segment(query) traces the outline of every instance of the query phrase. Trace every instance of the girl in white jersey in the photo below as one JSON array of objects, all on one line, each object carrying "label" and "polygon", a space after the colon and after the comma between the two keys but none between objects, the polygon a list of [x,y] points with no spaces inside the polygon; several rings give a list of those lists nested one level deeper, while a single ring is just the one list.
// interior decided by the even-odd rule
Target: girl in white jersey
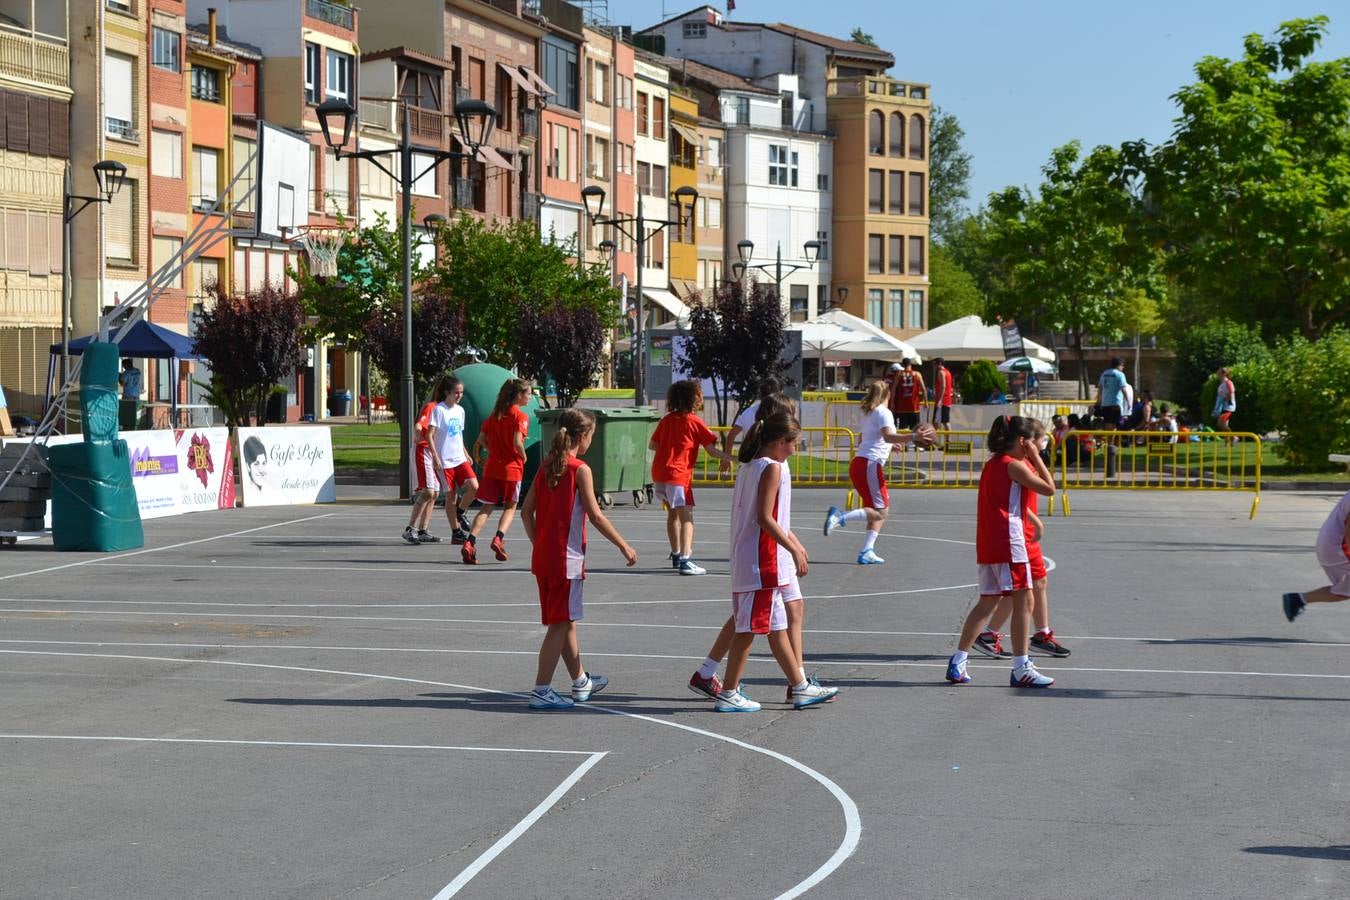
[{"label": "girl in white jersey", "polygon": [[730,562],[735,633],[729,651],[725,686],[716,699],[717,712],[756,712],[762,707],[739,691],[740,681],[756,634],[767,634],[773,655],[793,688],[793,707],[799,709],[828,701],[838,693],[838,688],[826,688],[805,680],[789,636],[786,605],[802,599],[797,577],[808,574],[808,562],[804,547],[790,529],[791,480],[787,460],[795,448],[801,431],[796,420],[780,412],[752,424],[743,444],[743,454],[752,457],[738,469],[731,514]]},{"label": "girl in white jersey", "polygon": [[890,454],[896,446],[907,443],[923,448],[931,447],[936,438],[936,431],[931,424],[921,424],[911,432],[900,434],[896,432],[894,415],[886,406],[891,387],[882,379],[869,384],[861,404],[863,414],[858,447],[849,469],[850,479],[860,499],[860,508],[845,513],[832,505],[827,513],[823,531],[827,537],[835,529],[847,524],[865,521],[867,530],[857,561],[861,566],[885,563],[874,551],[875,542],[887,517],[889,501],[885,467]]},{"label": "girl in white jersey", "polygon": [[1347,492],[1338,502],[1320,530],[1316,544],[1316,556],[1330,581],[1328,585],[1303,593],[1285,593],[1281,599],[1286,618],[1291,622],[1302,613],[1307,603],[1320,602],[1336,602],[1350,600],[1350,492]]}]

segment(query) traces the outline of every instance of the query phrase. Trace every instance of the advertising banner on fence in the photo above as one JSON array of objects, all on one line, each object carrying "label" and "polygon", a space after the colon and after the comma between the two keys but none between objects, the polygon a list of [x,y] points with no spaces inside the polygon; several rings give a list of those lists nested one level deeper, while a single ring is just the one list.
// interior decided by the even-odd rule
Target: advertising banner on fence
[{"label": "advertising banner on fence", "polygon": [[336,501],[335,476],[330,427],[322,426],[241,428],[237,432],[242,477],[240,483],[243,506],[254,506],[321,503]]},{"label": "advertising banner on fence", "polygon": [[226,427],[182,430],[153,430],[122,432],[121,437],[127,441],[133,482],[142,520],[199,511],[234,508],[235,494],[232,473],[232,456]]}]

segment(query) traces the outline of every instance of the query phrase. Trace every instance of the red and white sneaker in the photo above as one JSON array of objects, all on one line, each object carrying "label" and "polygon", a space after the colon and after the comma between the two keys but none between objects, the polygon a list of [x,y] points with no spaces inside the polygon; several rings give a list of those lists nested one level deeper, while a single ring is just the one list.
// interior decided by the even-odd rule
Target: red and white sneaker
[{"label": "red and white sneaker", "polygon": [[1070,656],[1070,650],[1056,640],[1052,628],[1045,631],[1036,632],[1030,640],[1031,647],[1040,652],[1054,657],[1062,658]]},{"label": "red and white sneaker", "polygon": [[1007,659],[1013,655],[1005,649],[1002,643],[1002,634],[992,631],[986,631],[977,636],[972,648],[986,656],[997,659]]},{"label": "red and white sneaker", "polygon": [[1010,686],[1022,688],[1046,688],[1055,683],[1055,679],[1039,672],[1033,664],[1028,664],[1020,667],[1014,668],[1010,676]]},{"label": "red and white sneaker", "polygon": [[718,699],[718,695],[722,693],[723,685],[716,673],[708,678],[704,678],[696,672],[691,677],[688,685],[690,690],[714,700]]},{"label": "red and white sneaker", "polygon": [[494,536],[490,548],[498,561],[505,561],[510,558],[505,548],[502,538],[498,536]]}]

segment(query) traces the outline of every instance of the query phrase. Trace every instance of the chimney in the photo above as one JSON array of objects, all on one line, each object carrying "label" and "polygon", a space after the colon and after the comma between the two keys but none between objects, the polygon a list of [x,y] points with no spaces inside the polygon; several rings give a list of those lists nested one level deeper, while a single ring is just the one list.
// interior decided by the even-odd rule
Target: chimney
[{"label": "chimney", "polygon": [[208,17],[208,36],[209,46],[214,47],[217,43],[217,11],[215,7],[210,7],[207,9]]}]

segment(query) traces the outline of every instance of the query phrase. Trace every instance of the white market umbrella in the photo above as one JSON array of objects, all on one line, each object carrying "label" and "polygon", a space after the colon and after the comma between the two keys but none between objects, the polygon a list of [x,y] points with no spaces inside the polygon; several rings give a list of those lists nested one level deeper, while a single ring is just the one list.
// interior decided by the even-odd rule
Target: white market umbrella
[{"label": "white market umbrella", "polygon": [[857,360],[880,360],[897,361],[907,357],[917,364],[922,361],[919,352],[910,344],[895,337],[863,320],[840,309],[832,309],[807,322],[790,324],[790,328],[801,332],[803,356],[807,358],[831,358]]},{"label": "white market umbrella", "polygon": [[1009,358],[997,366],[998,371],[1005,373],[1020,372],[1028,372],[1036,374],[1055,374],[1056,367],[1040,359],[1024,356]]},{"label": "white market umbrella", "polygon": [[[972,315],[952,321],[909,339],[911,344],[926,355],[942,357],[947,360],[970,361],[981,359],[997,360],[1005,356],[1001,331],[998,325],[986,325],[978,315]],[[1056,362],[1056,354],[1048,348],[1024,337],[1023,342],[1027,356],[1051,363]]]}]

